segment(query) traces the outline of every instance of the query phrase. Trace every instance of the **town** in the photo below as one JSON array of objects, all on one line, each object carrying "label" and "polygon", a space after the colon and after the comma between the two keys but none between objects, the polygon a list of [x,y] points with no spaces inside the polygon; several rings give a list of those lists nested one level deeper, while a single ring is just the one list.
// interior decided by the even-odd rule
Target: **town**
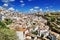
[{"label": "town", "polygon": [[[16,37],[15,38],[14,37],[12,38],[10,37],[11,40],[60,40],[60,12],[49,12],[48,10],[47,12],[41,12],[41,11],[40,12],[37,12],[32,14],[25,14],[17,11],[13,11],[13,10],[4,10],[4,9],[0,8],[0,30],[1,30],[1,35],[0,36],[2,35],[2,33],[6,32],[5,35],[14,35],[14,33],[17,33],[15,34]],[[15,32],[11,34],[11,33],[7,33],[8,32],[8,29]],[[9,40],[9,38],[8,38],[7,37],[4,39]],[[2,40],[3,37],[2,38],[0,38]],[[2,30],[4,30],[2,31]],[[10,31],[9,32],[10,32]],[[6,38],[7,38],[7,39]]]}]

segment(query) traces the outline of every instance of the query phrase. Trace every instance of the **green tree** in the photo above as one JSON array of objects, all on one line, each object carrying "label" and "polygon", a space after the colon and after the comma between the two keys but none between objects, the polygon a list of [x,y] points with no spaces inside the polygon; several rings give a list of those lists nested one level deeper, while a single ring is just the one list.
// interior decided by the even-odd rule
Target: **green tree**
[{"label": "green tree", "polygon": [[51,22],[53,22],[57,19],[53,16],[49,17],[51,18]]},{"label": "green tree", "polygon": [[8,25],[12,23],[12,20],[10,19],[5,19],[5,23]]},{"label": "green tree", "polygon": [[4,24],[1,20],[0,22],[0,26],[1,28],[5,28],[6,27],[5,22]]},{"label": "green tree", "polygon": [[41,38],[45,37],[44,36],[44,34],[41,34]]},{"label": "green tree", "polygon": [[35,31],[31,33],[37,35],[38,33],[38,31]]}]

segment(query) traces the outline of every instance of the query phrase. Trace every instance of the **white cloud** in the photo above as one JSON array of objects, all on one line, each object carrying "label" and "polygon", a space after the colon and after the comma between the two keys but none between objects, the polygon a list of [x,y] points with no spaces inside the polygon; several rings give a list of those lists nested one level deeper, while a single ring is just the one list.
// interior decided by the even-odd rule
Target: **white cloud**
[{"label": "white cloud", "polygon": [[36,12],[38,10],[33,10]]},{"label": "white cloud", "polygon": [[42,11],[42,9],[39,10]]},{"label": "white cloud", "polygon": [[2,0],[2,2],[11,2],[16,0]]},{"label": "white cloud", "polygon": [[14,0],[9,0],[12,1],[16,1]]},{"label": "white cloud", "polygon": [[31,8],[30,11],[31,11],[35,9]]},{"label": "white cloud", "polygon": [[2,2],[9,2],[9,0],[2,0]]},{"label": "white cloud", "polygon": [[22,7],[26,4],[21,4],[21,8]]},{"label": "white cloud", "polygon": [[7,4],[2,5],[5,7],[6,7],[9,5]]},{"label": "white cloud", "polygon": [[22,3],[25,1],[21,0],[19,1]]},{"label": "white cloud", "polygon": [[34,10],[34,12],[37,12],[39,10]]},{"label": "white cloud", "polygon": [[11,11],[15,10],[13,7],[12,7],[7,10],[13,10]]},{"label": "white cloud", "polygon": [[40,7],[38,6],[33,7],[37,9]]}]

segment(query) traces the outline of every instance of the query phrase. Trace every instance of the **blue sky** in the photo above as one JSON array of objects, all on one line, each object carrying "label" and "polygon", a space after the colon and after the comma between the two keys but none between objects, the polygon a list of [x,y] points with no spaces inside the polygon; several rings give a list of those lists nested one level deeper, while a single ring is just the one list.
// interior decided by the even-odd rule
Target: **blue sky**
[{"label": "blue sky", "polygon": [[2,5],[7,4],[9,5],[6,7],[10,8],[11,7],[15,9],[16,10],[22,11],[22,12],[35,11],[46,11],[48,9],[51,11],[59,11],[60,9],[60,0],[0,0],[0,6],[4,6]]}]

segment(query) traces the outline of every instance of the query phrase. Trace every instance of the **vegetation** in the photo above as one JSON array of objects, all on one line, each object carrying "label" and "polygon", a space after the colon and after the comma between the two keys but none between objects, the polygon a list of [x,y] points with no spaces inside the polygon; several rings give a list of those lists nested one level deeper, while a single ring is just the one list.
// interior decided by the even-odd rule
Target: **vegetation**
[{"label": "vegetation", "polygon": [[60,25],[60,22],[58,21],[57,20],[57,24]]},{"label": "vegetation", "polygon": [[57,18],[57,24],[60,25],[60,18]]},{"label": "vegetation", "polygon": [[47,25],[49,25],[51,30],[55,32],[60,33],[60,28],[53,24],[56,23],[58,25],[60,25],[60,18],[57,17],[60,17],[60,12],[53,12],[55,13],[50,13],[51,15],[50,16],[46,14],[45,16],[47,20],[48,20]]},{"label": "vegetation", "polygon": [[55,21],[55,17],[54,16],[50,16],[51,20],[51,22],[54,22]]},{"label": "vegetation", "polygon": [[48,21],[53,22],[57,21],[56,20],[56,17],[54,16],[50,16],[48,17],[49,16],[46,17]]},{"label": "vegetation", "polygon": [[[9,25],[11,22],[11,21],[9,18],[5,24],[3,21],[0,21],[0,40],[18,40],[16,33],[16,32],[8,28],[7,27],[8,23]],[[6,25],[6,24],[7,24],[7,25]]]},{"label": "vegetation", "polygon": [[60,12],[51,12],[53,13],[49,13],[52,15],[60,15]]},{"label": "vegetation", "polygon": [[0,28],[6,28],[6,24],[1,21],[0,22]]},{"label": "vegetation", "polygon": [[35,31],[31,33],[37,35],[38,33],[38,31]]},{"label": "vegetation", "polygon": [[44,36],[44,34],[41,34],[41,38],[45,37]]},{"label": "vegetation", "polygon": [[17,37],[15,31],[8,29],[4,28],[0,28],[0,40],[17,40]]},{"label": "vegetation", "polygon": [[10,19],[5,19],[5,23],[8,25],[12,23],[12,20]]},{"label": "vegetation", "polygon": [[57,33],[60,33],[60,28],[55,25],[52,23],[49,24],[51,30]]},{"label": "vegetation", "polygon": [[50,16],[47,14],[43,15],[46,16]]}]

